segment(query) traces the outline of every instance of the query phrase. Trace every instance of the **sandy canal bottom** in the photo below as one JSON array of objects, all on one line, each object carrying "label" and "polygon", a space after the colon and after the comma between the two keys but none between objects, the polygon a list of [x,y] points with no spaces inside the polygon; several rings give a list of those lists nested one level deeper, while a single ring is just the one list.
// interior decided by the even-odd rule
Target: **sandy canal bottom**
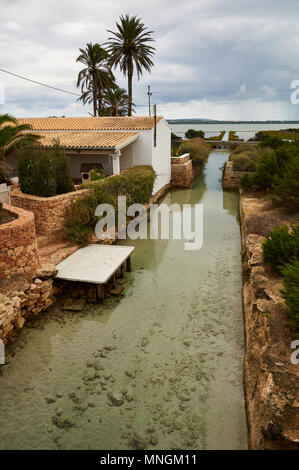
[{"label": "sandy canal bottom", "polygon": [[132,258],[133,272],[128,274],[124,295],[118,299],[107,298],[104,305],[88,304],[82,313],[65,313],[58,306],[45,313],[22,331],[17,341],[7,349],[8,364],[2,367],[0,373],[0,449],[132,449],[137,448],[158,449],[247,449],[247,434],[243,387],[243,365],[244,345],[241,294],[241,277],[240,232],[237,218],[239,197],[234,193],[222,191],[220,169],[227,156],[226,151],[213,151],[210,155],[204,175],[199,175],[190,189],[173,191],[166,196],[164,203],[202,203],[204,207],[204,247],[198,251],[184,251],[184,240],[131,240],[126,243],[137,246]]}]

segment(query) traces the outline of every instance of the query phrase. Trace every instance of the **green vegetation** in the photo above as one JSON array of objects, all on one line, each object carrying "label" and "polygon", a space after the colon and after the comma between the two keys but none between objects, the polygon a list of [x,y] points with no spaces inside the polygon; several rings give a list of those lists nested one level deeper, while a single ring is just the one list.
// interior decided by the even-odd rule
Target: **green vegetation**
[{"label": "green vegetation", "polygon": [[179,155],[185,154],[186,153],[190,153],[190,155],[192,162],[196,165],[203,165],[206,161],[208,157],[210,149],[208,145],[200,138],[195,138],[191,140],[186,142],[182,143],[179,148]]},{"label": "green vegetation", "polygon": [[185,138],[188,139],[192,139],[197,137],[204,138],[205,132],[201,130],[199,130],[189,129],[185,134]]},{"label": "green vegetation", "polygon": [[263,254],[264,262],[268,264],[272,269],[280,273],[283,277],[284,290],[282,291],[286,304],[291,310],[289,317],[290,322],[292,326],[299,330],[299,224],[290,230],[287,226],[282,226],[271,231],[263,245]]},{"label": "green vegetation", "polygon": [[101,179],[105,178],[105,177],[102,170],[101,172],[98,168],[93,168],[91,172],[90,173],[90,177],[91,181],[97,181]]},{"label": "green vegetation", "polygon": [[255,134],[254,140],[262,141],[263,140],[268,137],[275,137],[279,139],[294,140],[298,140],[299,138],[299,129],[294,128],[290,128],[288,129],[274,130],[270,130],[260,131]]},{"label": "green vegetation", "polygon": [[[154,54],[155,48],[148,44],[154,40],[151,36],[153,32],[147,30],[141,19],[136,16],[121,16],[119,22],[116,22],[117,32],[107,31],[114,36],[109,38],[105,45],[88,43],[85,48],[79,48],[80,53],[76,61],[81,63],[84,67],[79,73],[77,79],[77,85],[81,90],[81,95],[79,99],[84,104],[92,104],[93,108],[93,116],[122,116],[127,115],[131,116],[133,107],[135,106],[132,100],[132,81],[135,68],[139,79],[144,70],[150,72],[153,65],[151,58]],[[127,75],[128,81],[128,93],[116,84],[114,75],[111,68],[119,67],[122,74]]]},{"label": "green vegetation", "polygon": [[260,152],[256,162],[254,172],[250,175],[244,175],[239,182],[244,189],[258,189],[267,190],[270,192],[273,202],[278,205],[284,205],[285,208],[291,211],[299,211],[299,142],[292,142],[292,143],[274,140],[268,140],[269,145],[273,145],[273,148],[265,147],[264,142],[260,147]]},{"label": "green vegetation", "polygon": [[106,50],[96,43],[97,44],[88,43],[85,49],[79,48],[80,54],[75,61],[84,64],[84,68],[79,72],[77,80],[77,87],[81,87],[81,97],[79,98],[84,104],[89,103],[93,103],[93,116],[101,115],[104,107],[103,100],[104,91],[115,85],[114,77],[108,64],[108,60],[109,56]]},{"label": "green vegetation", "polygon": [[115,175],[100,181],[87,183],[82,187],[90,189],[90,193],[78,200],[72,203],[67,212],[65,217],[64,230],[65,237],[74,243],[83,245],[88,243],[93,232],[97,221],[95,214],[95,210],[98,205],[104,203],[111,204],[114,208],[117,216],[118,202],[118,196],[122,195],[127,197],[127,204],[128,206],[134,203],[144,204],[149,202],[151,196],[156,175],[151,166],[136,166],[122,172],[121,175]]},{"label": "green vegetation", "polygon": [[241,141],[244,139],[242,139],[238,136],[236,135],[236,131],[229,131],[229,139],[227,140],[232,141]]},{"label": "green vegetation", "polygon": [[221,132],[218,136],[214,136],[206,138],[205,140],[220,141],[222,140],[225,133],[225,131],[221,131]]},{"label": "green vegetation", "polygon": [[156,49],[148,43],[155,41],[152,37],[153,31],[149,31],[145,26],[141,19],[136,16],[120,16],[119,24],[117,21],[116,24],[117,32],[108,30],[113,36],[109,38],[106,44],[109,57],[109,65],[115,68],[119,66],[120,70],[128,78],[128,94],[129,98],[128,109],[128,116],[132,115],[132,82],[135,67],[138,80],[145,70],[150,73],[153,63],[151,59]]},{"label": "green vegetation", "polygon": [[74,190],[71,173],[69,158],[64,150],[60,149],[58,144],[52,149],[44,150],[33,148],[27,145],[22,147],[18,153],[18,163],[17,170],[20,187],[23,193],[44,197],[48,197],[69,192]]},{"label": "green vegetation", "polygon": [[[114,116],[123,116],[127,115],[128,111],[129,101],[129,97],[126,92],[126,90],[118,87],[119,86],[114,86],[114,87],[106,90],[104,94],[103,100],[105,107],[105,111],[107,115]],[[136,106],[133,104],[132,102],[132,106]]]},{"label": "green vegetation", "polygon": [[289,320],[292,326],[298,331],[299,329],[299,261],[296,260],[291,263],[287,264],[286,267],[282,270],[283,278],[283,284],[284,288],[282,292],[285,300],[286,305],[291,309],[289,316]]},{"label": "green vegetation", "polygon": [[[0,183],[6,183],[9,179],[9,175],[12,170],[6,162],[4,161],[6,156],[17,149],[20,145],[29,143],[37,141],[40,137],[39,135],[28,132],[33,128],[29,125],[25,124],[19,126],[17,119],[9,114],[1,114],[0,117]],[[22,132],[27,131],[26,134]]]},{"label": "green vegetation", "polygon": [[233,167],[234,171],[238,171],[243,172],[250,171],[250,172],[254,171],[255,167],[255,163],[258,159],[260,150],[257,145],[248,144],[244,143],[235,148],[230,155],[229,160],[233,162]]},{"label": "green vegetation", "polygon": [[282,226],[278,228],[275,228],[271,231],[263,245],[263,256],[264,262],[268,264],[273,269],[279,272],[290,262],[294,260],[299,260],[299,224],[291,230],[286,226]]}]

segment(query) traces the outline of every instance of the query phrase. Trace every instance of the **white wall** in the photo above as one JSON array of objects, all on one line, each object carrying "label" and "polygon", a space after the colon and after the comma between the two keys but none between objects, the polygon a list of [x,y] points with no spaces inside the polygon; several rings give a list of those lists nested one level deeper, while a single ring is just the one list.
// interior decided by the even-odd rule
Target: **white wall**
[{"label": "white wall", "polygon": [[157,126],[157,130],[156,147],[154,147],[154,143],[152,140],[152,165],[157,174],[153,192],[154,194],[158,191],[163,187],[170,182],[171,178],[171,131],[170,127],[167,122],[163,119],[158,122]]}]

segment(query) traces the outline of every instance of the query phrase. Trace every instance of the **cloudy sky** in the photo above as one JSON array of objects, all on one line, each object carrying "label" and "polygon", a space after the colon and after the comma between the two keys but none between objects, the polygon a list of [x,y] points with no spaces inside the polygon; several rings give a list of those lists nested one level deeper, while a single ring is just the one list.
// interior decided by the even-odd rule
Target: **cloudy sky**
[{"label": "cloudy sky", "polygon": [[[116,19],[122,14],[128,13],[142,17],[146,26],[154,32],[156,52],[152,74],[145,73],[139,83],[135,77],[133,89],[138,114],[146,114],[147,84],[151,85],[153,93],[152,100],[158,105],[158,112],[168,118],[248,119],[299,119],[299,106],[290,103],[290,85],[293,80],[299,80],[299,0],[84,0],[0,0],[1,9],[0,30],[0,68],[76,93],[76,77],[81,66],[75,63],[79,47],[84,47],[87,42],[104,43],[108,36],[107,29],[114,29]],[[0,79],[5,90],[5,103],[0,105],[0,112],[9,112],[17,116],[78,115],[88,115],[90,107],[83,107],[74,96],[45,88],[13,77],[0,72]],[[126,81],[120,73],[115,72],[119,85],[126,87]]]}]

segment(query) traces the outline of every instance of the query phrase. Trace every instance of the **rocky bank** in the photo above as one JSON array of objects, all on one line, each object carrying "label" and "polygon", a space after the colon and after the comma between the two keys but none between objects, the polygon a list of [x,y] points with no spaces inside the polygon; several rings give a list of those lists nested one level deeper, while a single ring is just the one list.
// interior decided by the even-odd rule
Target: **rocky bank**
[{"label": "rocky bank", "polygon": [[240,199],[240,213],[242,237],[242,249],[244,278],[243,283],[243,298],[246,342],[245,365],[244,371],[245,377],[245,389],[249,434],[250,449],[299,449],[299,366],[291,363],[291,343],[296,337],[296,333],[290,328],[287,318],[287,308],[282,297],[281,290],[282,286],[281,279],[268,269],[263,262],[262,251],[262,244],[265,239],[265,235],[275,226],[295,223],[297,216],[286,214],[281,209],[273,208],[267,196],[263,195],[249,195],[241,192]]}]

